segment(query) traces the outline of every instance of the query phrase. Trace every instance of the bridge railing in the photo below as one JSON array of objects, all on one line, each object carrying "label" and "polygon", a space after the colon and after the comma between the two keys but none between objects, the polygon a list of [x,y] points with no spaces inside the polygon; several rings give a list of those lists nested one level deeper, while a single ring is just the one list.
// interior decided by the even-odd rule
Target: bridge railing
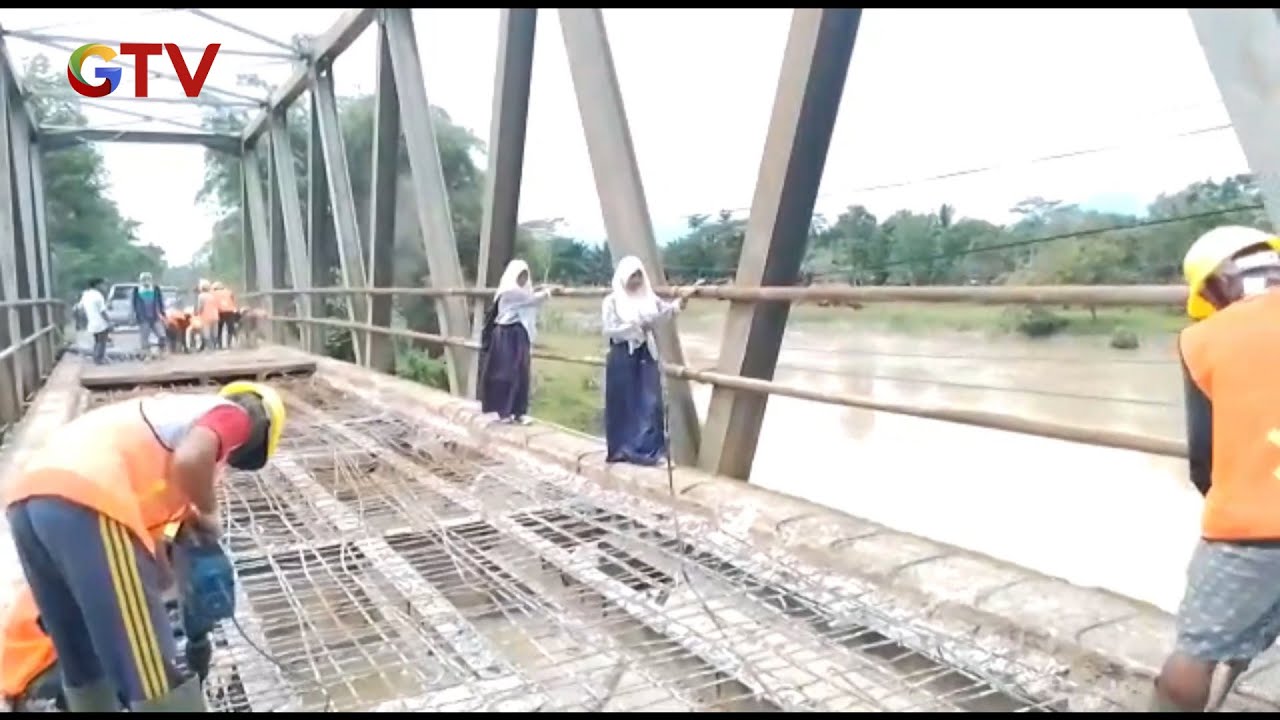
[{"label": "bridge railing", "polygon": [[[741,303],[848,304],[894,302],[1107,307],[1175,307],[1186,303],[1185,286],[989,286],[865,287],[830,285],[826,286],[765,287],[703,286],[654,288],[658,295],[672,298],[680,295]],[[665,362],[662,369],[668,377],[756,395],[776,395],[831,405],[891,413],[1172,457],[1186,457],[1186,443],[1167,438],[1035,420],[1010,414],[884,401],[868,396],[815,390],[765,379]],[[479,343],[475,338],[441,335],[342,319],[266,314],[270,322],[340,329],[478,351]],[[477,300],[493,298],[494,288],[331,288],[279,289],[250,293],[245,298],[293,296],[411,296],[432,298],[461,297]],[[603,367],[604,356],[571,356],[534,347],[532,357],[544,360]],[[607,288],[563,288],[554,293],[561,297],[605,297]]]},{"label": "bridge railing", "polygon": [[61,299],[35,298],[0,302],[0,426],[7,428],[21,417],[27,403],[53,369],[62,340],[62,321],[65,304]]}]

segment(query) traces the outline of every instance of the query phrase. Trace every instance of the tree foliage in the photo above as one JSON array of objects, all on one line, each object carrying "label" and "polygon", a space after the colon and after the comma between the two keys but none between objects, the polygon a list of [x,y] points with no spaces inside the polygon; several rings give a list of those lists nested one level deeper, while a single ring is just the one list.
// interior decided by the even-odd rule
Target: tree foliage
[{"label": "tree foliage", "polygon": [[[45,189],[45,209],[55,287],[64,296],[75,295],[89,276],[100,276],[110,281],[133,281],[141,271],[152,271],[158,278],[165,267],[164,252],[160,247],[140,244],[137,239],[138,223],[123,216],[108,190],[109,178],[101,155],[93,145],[83,144],[42,154]],[[27,99],[39,124],[45,127],[84,127],[86,123],[79,101],[65,92],[65,82],[50,66],[46,57],[38,54],[25,64],[23,75],[24,86],[34,91]]]}]

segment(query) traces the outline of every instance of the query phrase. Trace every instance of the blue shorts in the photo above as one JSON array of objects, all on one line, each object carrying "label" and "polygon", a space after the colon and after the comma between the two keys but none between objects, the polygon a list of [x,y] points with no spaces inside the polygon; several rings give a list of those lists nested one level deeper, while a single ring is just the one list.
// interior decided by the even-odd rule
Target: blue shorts
[{"label": "blue shorts", "polygon": [[1207,662],[1223,662],[1233,660],[1252,660],[1275,643],[1280,633],[1280,545],[1252,545],[1201,540],[1194,552],[1187,572],[1187,586],[1176,620],[1176,652]]}]

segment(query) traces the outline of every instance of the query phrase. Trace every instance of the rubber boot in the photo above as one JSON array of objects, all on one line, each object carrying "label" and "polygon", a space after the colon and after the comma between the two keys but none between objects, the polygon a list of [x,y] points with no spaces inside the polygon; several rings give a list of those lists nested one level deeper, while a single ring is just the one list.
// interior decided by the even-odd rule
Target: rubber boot
[{"label": "rubber boot", "polygon": [[165,695],[155,699],[133,704],[131,712],[209,712],[199,678],[192,677]]},{"label": "rubber boot", "polygon": [[64,695],[68,712],[119,712],[121,708],[115,688],[104,678],[92,684],[80,688],[64,687]]}]

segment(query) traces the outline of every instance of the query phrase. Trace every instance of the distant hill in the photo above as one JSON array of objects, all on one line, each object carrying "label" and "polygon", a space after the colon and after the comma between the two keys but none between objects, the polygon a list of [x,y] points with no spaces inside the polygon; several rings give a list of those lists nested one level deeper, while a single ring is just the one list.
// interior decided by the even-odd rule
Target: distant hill
[{"label": "distant hill", "polygon": [[1103,192],[1091,196],[1080,204],[1081,208],[1099,212],[1123,214],[1141,217],[1146,215],[1146,209],[1149,201],[1133,193],[1117,192]]}]

